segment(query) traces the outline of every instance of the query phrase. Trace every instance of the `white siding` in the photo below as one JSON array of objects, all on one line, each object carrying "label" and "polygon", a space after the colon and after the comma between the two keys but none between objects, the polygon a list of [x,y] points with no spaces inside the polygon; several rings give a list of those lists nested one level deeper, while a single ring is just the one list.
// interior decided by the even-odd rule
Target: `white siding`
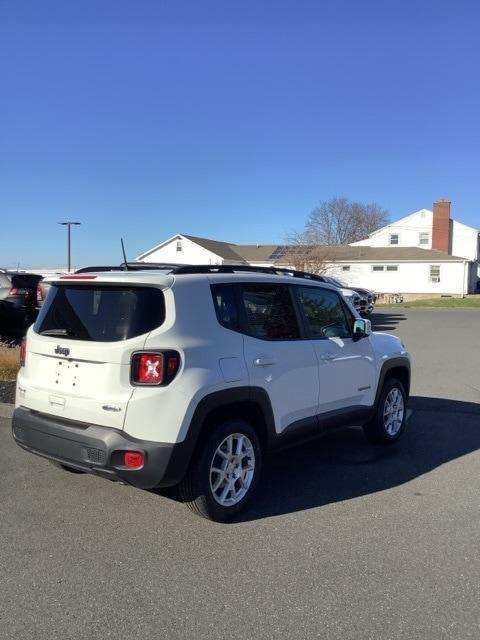
[{"label": "white siding", "polygon": [[453,220],[452,241],[452,255],[462,257],[472,261],[478,260],[478,230]]},{"label": "white siding", "polygon": [[[398,234],[398,246],[415,246],[431,250],[432,232],[433,212],[426,209],[422,209],[391,224],[375,232],[366,239],[351,244],[353,245],[379,247],[386,247],[390,246],[390,234]],[[429,233],[429,240],[428,244],[420,244],[420,232]]]},{"label": "white siding", "polygon": [[[432,264],[440,265],[440,283],[433,283],[429,281],[430,263],[376,262],[378,263],[342,263],[350,265],[350,271],[343,271],[341,263],[333,265],[328,269],[328,274],[337,277],[352,286],[369,288],[379,293],[415,293],[452,294],[461,295],[468,292],[469,284],[469,273],[468,264],[461,262],[432,262]],[[394,272],[390,271],[377,272],[372,271],[372,264],[398,265],[398,271]]]},{"label": "white siding", "polygon": [[[187,264],[223,264],[223,259],[219,256],[186,238],[179,236],[172,239],[142,258],[142,261],[149,262],[184,263]],[[176,251],[177,241],[180,239],[182,243],[182,251]]]},{"label": "white siding", "polygon": [[[391,224],[375,232],[365,239],[351,244],[361,246],[384,247],[390,246],[390,234],[398,234],[398,246],[414,246],[431,250],[433,217],[433,211],[422,209]],[[474,228],[452,220],[452,240],[451,255],[461,257],[473,261],[479,260],[479,249],[478,230]],[[429,234],[429,244],[420,244],[420,236],[421,232]]]}]

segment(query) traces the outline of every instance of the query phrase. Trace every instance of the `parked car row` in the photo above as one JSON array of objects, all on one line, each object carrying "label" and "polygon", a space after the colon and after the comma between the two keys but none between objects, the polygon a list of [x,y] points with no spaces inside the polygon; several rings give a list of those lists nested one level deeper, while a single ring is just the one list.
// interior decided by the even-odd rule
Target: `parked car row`
[{"label": "parked car row", "polygon": [[325,276],[325,282],[329,283],[338,288],[349,288],[359,295],[359,299],[357,310],[363,315],[369,315],[372,313],[377,297],[373,291],[363,288],[350,286],[338,279],[333,277]]},{"label": "parked car row", "polygon": [[21,271],[14,271],[6,269],[0,269],[0,330],[11,332],[14,331],[23,332],[34,322],[37,314],[37,287],[43,276]]},{"label": "parked car row", "polygon": [[[5,269],[0,269],[0,332],[24,332],[29,325],[33,323],[46,298],[51,285],[40,275],[23,271],[16,271]],[[337,288],[350,305],[364,317],[372,313],[376,299],[375,293],[365,288],[353,287],[335,277],[317,275],[316,280],[332,285]],[[127,270],[146,270],[178,267],[183,265],[175,264],[132,262],[119,265],[95,267],[88,267],[75,271],[79,273],[95,270],[100,271],[118,270],[120,268]],[[288,271],[288,269],[276,269],[276,271]]]}]

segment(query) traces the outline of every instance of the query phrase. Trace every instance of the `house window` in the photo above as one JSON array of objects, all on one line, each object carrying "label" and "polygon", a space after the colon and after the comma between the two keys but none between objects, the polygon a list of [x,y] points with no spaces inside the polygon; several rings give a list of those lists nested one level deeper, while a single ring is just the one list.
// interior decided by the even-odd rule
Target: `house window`
[{"label": "house window", "polygon": [[176,250],[177,252],[181,252],[182,250],[182,241],[180,238],[176,243]]},{"label": "house window", "polygon": [[433,283],[439,283],[440,281],[440,265],[430,265],[429,270],[429,281]]},{"label": "house window", "polygon": [[430,237],[428,232],[421,232],[419,235],[419,244],[422,245],[428,245]]},{"label": "house window", "polygon": [[341,270],[345,272],[350,271],[350,265],[343,265]]},{"label": "house window", "polygon": [[391,245],[399,245],[399,234],[397,233],[395,234],[390,234],[389,243]]},{"label": "house window", "polygon": [[372,265],[372,271],[377,272],[383,272],[385,271],[390,272],[394,272],[398,271],[398,265]]}]

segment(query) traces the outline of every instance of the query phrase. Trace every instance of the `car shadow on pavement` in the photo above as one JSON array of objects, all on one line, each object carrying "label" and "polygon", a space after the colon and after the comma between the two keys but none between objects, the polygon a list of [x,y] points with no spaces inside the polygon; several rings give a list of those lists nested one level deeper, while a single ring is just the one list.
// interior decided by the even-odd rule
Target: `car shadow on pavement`
[{"label": "car shadow on pavement", "polygon": [[266,461],[257,494],[247,508],[233,522],[243,522],[296,512],[354,498],[399,486],[440,466],[480,448],[480,404],[424,397],[411,397],[409,406],[413,411],[404,434],[395,445],[386,447],[374,446],[367,442],[360,428],[346,429],[276,454]]},{"label": "car shadow on pavement", "polygon": [[406,319],[406,315],[399,313],[393,313],[387,312],[383,313],[379,312],[376,312],[371,314],[369,318],[372,324],[372,329],[375,331],[387,331],[392,330],[402,321]]}]

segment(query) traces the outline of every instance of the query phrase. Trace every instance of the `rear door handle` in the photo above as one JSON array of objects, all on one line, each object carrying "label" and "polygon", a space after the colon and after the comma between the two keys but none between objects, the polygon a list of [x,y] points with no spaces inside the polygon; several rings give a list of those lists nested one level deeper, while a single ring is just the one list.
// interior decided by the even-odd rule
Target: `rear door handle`
[{"label": "rear door handle", "polygon": [[271,358],[258,358],[254,360],[254,365],[257,366],[266,366],[273,365],[275,364],[275,360]]}]

